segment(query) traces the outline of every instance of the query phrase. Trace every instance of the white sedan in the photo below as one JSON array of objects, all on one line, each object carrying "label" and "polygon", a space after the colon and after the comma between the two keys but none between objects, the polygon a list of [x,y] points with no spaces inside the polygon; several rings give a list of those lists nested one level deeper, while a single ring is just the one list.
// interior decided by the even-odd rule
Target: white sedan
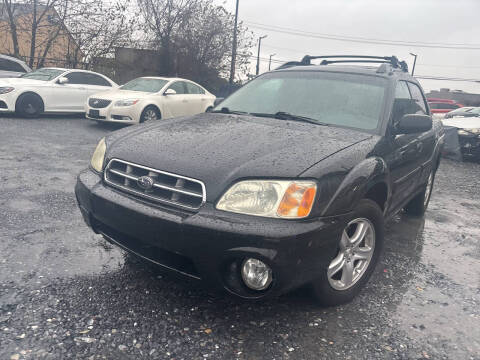
[{"label": "white sedan", "polygon": [[8,78],[0,79],[0,112],[15,112],[21,116],[28,117],[35,117],[44,112],[77,113],[81,113],[85,111],[84,106],[86,99],[92,94],[118,87],[118,85],[107,77],[97,73],[85,70],[54,68],[42,68],[25,74],[18,78]]},{"label": "white sedan", "polygon": [[116,89],[103,93],[93,95],[88,99],[85,110],[87,118],[98,121],[114,122],[131,124],[160,119],[165,119],[173,117],[198,114],[213,108],[216,97],[199,85],[189,80],[178,78],[148,77],[143,77],[135,79]]}]

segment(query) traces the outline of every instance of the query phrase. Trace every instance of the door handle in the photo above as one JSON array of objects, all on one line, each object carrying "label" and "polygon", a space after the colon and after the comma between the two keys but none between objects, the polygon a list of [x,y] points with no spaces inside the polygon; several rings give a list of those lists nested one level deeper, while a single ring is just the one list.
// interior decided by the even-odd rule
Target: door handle
[{"label": "door handle", "polygon": [[419,142],[416,144],[416,148],[418,152],[421,152],[423,149],[423,142]]}]

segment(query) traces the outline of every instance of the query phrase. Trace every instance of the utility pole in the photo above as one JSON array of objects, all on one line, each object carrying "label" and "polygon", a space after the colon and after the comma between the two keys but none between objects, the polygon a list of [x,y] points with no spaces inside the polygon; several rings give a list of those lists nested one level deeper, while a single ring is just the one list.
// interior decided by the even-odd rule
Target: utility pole
[{"label": "utility pole", "polygon": [[411,56],[414,56],[414,63],[412,69],[412,76],[414,75],[415,67],[417,58],[417,54],[410,53]]},{"label": "utility pole", "polygon": [[260,36],[258,40],[258,53],[257,58],[256,73],[257,77],[259,74],[259,68],[260,60],[260,56],[261,40],[267,37],[267,35],[263,35],[265,36]]},{"label": "utility pole", "polygon": [[269,57],[269,65],[268,69],[270,72],[271,69],[271,65],[272,57],[276,55],[277,54],[271,54]]},{"label": "utility pole", "polygon": [[238,18],[239,0],[236,0],[236,7],[234,25],[233,39],[232,48],[231,69],[230,73],[229,86],[229,91],[231,94],[234,81],[235,73],[235,63],[236,59],[237,43],[237,28]]}]

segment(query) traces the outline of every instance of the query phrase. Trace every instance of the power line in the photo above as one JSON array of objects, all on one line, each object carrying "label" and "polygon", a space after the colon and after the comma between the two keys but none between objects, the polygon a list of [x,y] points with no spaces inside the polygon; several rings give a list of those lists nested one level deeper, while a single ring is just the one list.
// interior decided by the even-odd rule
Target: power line
[{"label": "power line", "polygon": [[469,50],[480,50],[480,44],[469,44],[437,43],[417,42],[409,41],[389,40],[383,39],[365,38],[328,34],[314,33],[301,30],[276,26],[263,24],[247,21],[244,22],[252,27],[266,31],[270,31],[304,37],[347,42],[364,43],[393,46],[398,46],[422,48],[435,48],[446,49]]}]

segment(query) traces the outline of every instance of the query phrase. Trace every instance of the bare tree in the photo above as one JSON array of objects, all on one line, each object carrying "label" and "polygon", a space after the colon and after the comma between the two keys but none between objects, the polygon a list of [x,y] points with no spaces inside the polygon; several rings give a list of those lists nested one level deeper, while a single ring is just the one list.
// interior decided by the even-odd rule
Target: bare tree
[{"label": "bare tree", "polygon": [[[167,75],[178,75],[188,77],[206,85],[211,84],[222,78],[227,77],[230,63],[229,55],[231,52],[234,17],[222,6],[215,5],[212,0],[137,0],[140,8],[152,47],[158,50],[161,55],[161,73]],[[245,71],[251,55],[250,50],[253,43],[253,37],[241,23],[237,29],[238,43],[238,49],[237,67],[240,72]]]},{"label": "bare tree", "polygon": [[201,0],[138,0],[138,4],[142,13],[147,29],[153,32],[153,36],[154,46],[162,52],[161,66],[166,75],[171,75],[174,73],[173,54],[175,53],[174,44],[174,37],[178,30],[187,25],[196,9],[197,4]]}]

